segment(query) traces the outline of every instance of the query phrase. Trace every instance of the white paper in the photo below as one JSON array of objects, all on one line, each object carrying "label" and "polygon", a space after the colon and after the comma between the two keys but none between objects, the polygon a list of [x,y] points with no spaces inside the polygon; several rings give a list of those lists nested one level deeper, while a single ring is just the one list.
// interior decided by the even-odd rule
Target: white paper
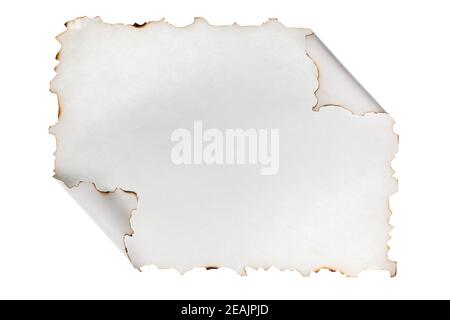
[{"label": "white paper", "polygon": [[[292,269],[305,275],[326,267],[353,276],[367,269],[385,269],[395,276],[396,264],[387,258],[390,223],[389,197],[398,188],[390,164],[397,150],[397,136],[392,132],[393,121],[309,29],[287,28],[274,19],[261,26],[211,26],[203,18],[181,29],[162,21],[139,27],[105,24],[99,19],[80,18],[69,22],[66,31],[57,38],[62,43],[56,75],[50,89],[57,94],[60,105],[60,121],[50,129],[57,139],[55,177],[65,183],[69,191],[106,233],[127,255],[136,268],[151,264],[184,272],[196,267],[229,267],[244,275],[246,267]],[[233,135],[246,138],[242,148],[231,148]],[[102,190],[111,192],[105,201],[99,194]]]}]

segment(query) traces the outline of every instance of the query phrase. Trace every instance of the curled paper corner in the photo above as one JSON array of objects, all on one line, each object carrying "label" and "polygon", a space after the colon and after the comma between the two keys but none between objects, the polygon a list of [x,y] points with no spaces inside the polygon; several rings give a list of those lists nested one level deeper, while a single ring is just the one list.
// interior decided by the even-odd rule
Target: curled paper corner
[{"label": "curled paper corner", "polygon": [[[83,179],[95,182],[91,183],[80,182],[80,178],[72,173],[65,174],[64,170],[58,170],[55,160],[55,177],[62,181],[65,188],[125,254],[136,269],[149,264],[136,262],[133,256],[141,253],[133,253],[133,246],[127,246],[127,241],[133,240],[134,230],[132,223],[133,213],[137,208],[139,202],[136,191],[127,191],[114,187],[114,191],[110,192],[114,179],[102,178],[100,183],[95,178],[95,174],[91,176],[81,173]],[[342,109],[345,114],[348,110],[352,116],[364,116],[361,118],[379,118],[378,114],[386,112],[378,104],[351,75],[309,29],[297,29],[302,31],[305,38],[305,45],[304,52],[315,66],[315,85],[308,84],[314,91],[316,103],[310,108],[320,114],[334,114],[337,109]],[[61,49],[56,58],[60,61],[64,55],[63,42],[75,40],[66,32],[70,30],[80,30],[92,23],[97,23],[108,26],[125,26],[123,25],[112,25],[103,23],[100,18],[91,19],[87,18],[81,18],[70,21],[66,25],[68,29],[56,38],[61,42]],[[366,269],[348,271],[343,267],[330,263],[325,266],[300,268],[289,266],[278,270],[295,270],[304,276],[308,276],[312,272],[317,272],[323,269],[339,272],[348,276],[355,276]],[[58,96],[58,119],[65,113],[63,108],[66,104],[62,96],[63,89],[52,82],[51,91]],[[247,274],[245,270],[249,264],[239,267],[222,263],[214,264],[203,263],[205,270],[211,270],[226,266],[243,275]],[[388,260],[383,264],[366,266],[365,268],[388,270],[393,277],[396,273],[396,263]],[[152,25],[160,25],[173,26],[163,20],[132,26],[137,30],[143,30]],[[204,18],[196,18],[192,25],[212,27]],[[189,266],[179,266],[175,269],[182,274],[194,268],[196,263]],[[60,124],[51,127],[50,131],[57,139]],[[263,25],[275,24],[286,28],[275,20],[271,20]],[[160,267],[164,268],[165,263],[155,264]],[[54,157],[59,157],[58,146]],[[389,249],[386,239],[386,256]],[[58,65],[54,71],[60,72]],[[165,268],[175,268],[168,264]],[[388,218],[391,213],[388,207]],[[386,113],[385,118],[390,118]],[[334,119],[332,115],[329,121]],[[240,28],[236,23],[235,27]],[[341,94],[346,91],[346,95]]]},{"label": "curled paper corner", "polygon": [[319,85],[316,92],[317,102],[312,110],[317,111],[321,108],[328,106],[337,106],[348,110],[357,115],[363,115],[367,113],[385,113],[385,111],[379,104],[342,64],[316,35],[313,33],[306,36],[306,53],[314,62],[317,68]]},{"label": "curled paper corner", "polygon": [[134,192],[125,190],[120,188],[116,188],[111,191],[105,191],[96,187],[95,183],[85,182],[80,181],[76,184],[72,186],[67,186],[60,178],[54,177],[60,184],[71,196],[88,214],[92,219],[105,233],[122,252],[127,255],[127,249],[124,243],[124,237],[133,235],[133,230],[131,224],[132,213],[137,209],[138,201],[138,195]]},{"label": "curled paper corner", "polygon": [[55,176],[55,178],[63,188],[78,204],[90,217],[94,222],[127,258],[136,270],[141,271],[141,267],[134,264],[125,242],[125,237],[132,237],[134,233],[131,223],[133,212],[138,208],[138,195],[134,192],[117,187],[112,190],[103,190],[97,187],[94,182],[88,182],[80,181],[70,187],[61,179]]}]

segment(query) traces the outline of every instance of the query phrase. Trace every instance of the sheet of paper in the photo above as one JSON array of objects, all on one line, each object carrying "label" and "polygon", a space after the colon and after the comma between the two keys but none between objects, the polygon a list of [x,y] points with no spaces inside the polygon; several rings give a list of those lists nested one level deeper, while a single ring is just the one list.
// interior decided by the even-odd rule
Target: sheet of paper
[{"label": "sheet of paper", "polygon": [[57,140],[55,159],[55,176],[137,268],[147,265],[175,269],[182,273],[196,267],[229,267],[244,275],[246,268],[276,268],[297,270],[304,275],[325,268],[354,276],[367,269],[386,270],[395,276],[396,264],[388,259],[389,221],[389,197],[398,189],[390,163],[397,151],[398,137],[392,132],[393,120],[362,87],[309,29],[287,28],[274,19],[260,26],[211,26],[202,18],[181,29],[162,21],[140,27],[106,24],[99,19],[79,18],[68,23],[66,31],[57,37],[61,44],[55,76],[50,89],[57,94],[60,107],[59,121],[51,129]]}]

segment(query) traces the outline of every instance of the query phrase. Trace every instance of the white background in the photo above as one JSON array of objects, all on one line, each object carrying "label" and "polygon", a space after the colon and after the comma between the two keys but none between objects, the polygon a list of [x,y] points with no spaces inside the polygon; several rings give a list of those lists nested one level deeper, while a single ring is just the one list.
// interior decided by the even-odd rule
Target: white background
[{"label": "white background", "polygon": [[[450,209],[449,201],[450,193],[450,108],[448,95],[450,90],[450,5],[448,1],[359,1],[210,1],[96,1],[90,0],[28,1],[1,1],[0,8],[0,180],[0,298],[263,298],[450,298]],[[240,277],[228,270],[209,271],[195,270],[181,276],[174,271],[161,271],[148,266],[143,273],[137,272],[52,177],[55,137],[48,135],[48,127],[57,121],[57,99],[48,90],[59,45],[54,36],[63,31],[65,21],[84,15],[93,17],[99,15],[107,22],[139,23],[163,18],[176,25],[189,24],[195,16],[204,16],[213,24],[260,24],[270,17],[277,17],[286,25],[312,28],[354,75],[396,120],[395,130],[400,136],[400,151],[393,163],[399,183],[399,193],[391,198],[392,217],[390,222],[395,228],[392,232],[390,258],[398,262],[398,276],[392,279],[383,272],[363,272],[358,279],[349,279],[325,270],[306,279],[294,272],[268,271],[249,272],[249,277]]]}]

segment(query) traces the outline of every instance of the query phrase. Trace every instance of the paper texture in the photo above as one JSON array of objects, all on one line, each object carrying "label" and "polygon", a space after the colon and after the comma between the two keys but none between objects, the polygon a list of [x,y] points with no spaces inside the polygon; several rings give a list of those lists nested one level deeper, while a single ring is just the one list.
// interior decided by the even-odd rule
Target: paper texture
[{"label": "paper texture", "polygon": [[80,18],[67,23],[67,31],[57,37],[61,44],[55,76],[50,89],[57,94],[60,107],[59,121],[51,129],[57,140],[55,159],[55,177],[64,183],[67,190],[137,268],[147,265],[175,269],[182,273],[196,267],[227,267],[245,275],[245,268],[276,268],[298,270],[303,276],[326,267],[354,277],[366,269],[386,270],[395,276],[396,264],[388,259],[389,221],[389,197],[398,189],[390,164],[397,150],[397,136],[392,132],[393,120],[362,87],[309,29],[287,28],[274,19],[260,26],[211,26],[203,19],[180,29],[163,21],[150,23],[142,27],[106,24],[99,19]]}]

